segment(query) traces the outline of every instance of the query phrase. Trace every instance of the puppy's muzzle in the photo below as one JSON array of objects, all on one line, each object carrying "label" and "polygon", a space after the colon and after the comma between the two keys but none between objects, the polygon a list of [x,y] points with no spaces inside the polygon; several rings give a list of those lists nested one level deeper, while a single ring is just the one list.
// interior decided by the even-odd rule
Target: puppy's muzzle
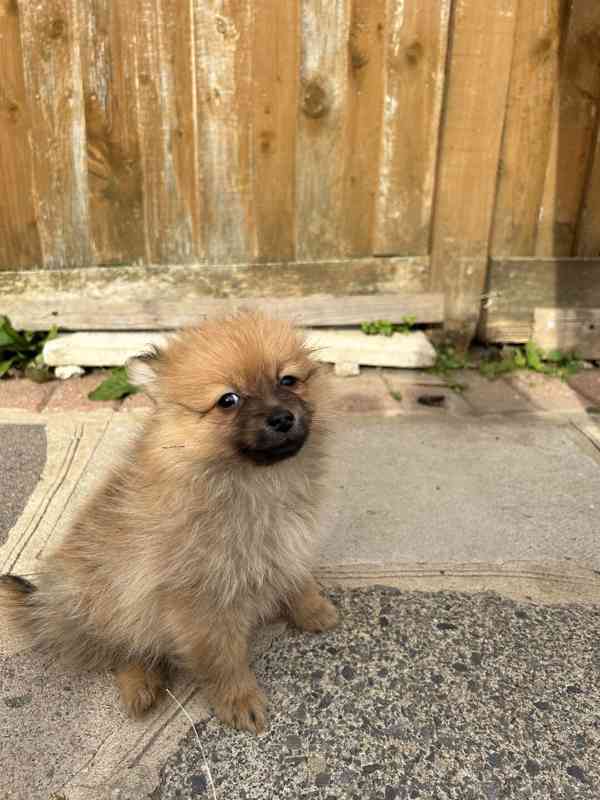
[{"label": "puppy's muzzle", "polygon": [[252,445],[245,444],[241,449],[241,453],[257,464],[268,465],[292,457],[298,453],[307,439],[309,430],[308,422],[303,414],[296,415],[289,409],[282,406],[277,406],[269,411],[264,418],[264,424],[257,433]]}]

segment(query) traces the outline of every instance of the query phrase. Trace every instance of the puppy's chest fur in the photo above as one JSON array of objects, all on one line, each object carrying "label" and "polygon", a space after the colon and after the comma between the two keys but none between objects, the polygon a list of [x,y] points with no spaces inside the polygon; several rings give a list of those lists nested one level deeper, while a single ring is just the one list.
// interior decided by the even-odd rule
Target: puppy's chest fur
[{"label": "puppy's chest fur", "polygon": [[204,489],[206,495],[205,506],[192,515],[185,556],[185,582],[210,595],[220,607],[241,602],[255,603],[259,614],[270,612],[270,608],[284,597],[300,588],[309,575],[318,544],[316,512],[320,493],[316,465],[301,457],[296,460],[273,469],[234,470],[233,474],[209,481]]}]

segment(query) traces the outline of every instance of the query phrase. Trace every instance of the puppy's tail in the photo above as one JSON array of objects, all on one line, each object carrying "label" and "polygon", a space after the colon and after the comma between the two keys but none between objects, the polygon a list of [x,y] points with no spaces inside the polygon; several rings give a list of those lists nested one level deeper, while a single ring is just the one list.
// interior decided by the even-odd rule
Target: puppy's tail
[{"label": "puppy's tail", "polygon": [[36,613],[39,605],[37,595],[39,590],[33,583],[20,576],[9,574],[0,575],[0,625],[21,643],[34,646],[38,644],[41,633]]},{"label": "puppy's tail", "polygon": [[34,598],[37,588],[33,583],[20,576],[10,574],[0,575],[0,610],[11,630],[32,634]]},{"label": "puppy's tail", "polygon": [[63,658],[84,669],[102,668],[112,666],[119,654],[116,649],[97,635],[89,624],[88,615],[83,611],[76,595],[61,581],[46,572],[39,587],[22,577],[10,574],[0,575],[0,630],[5,626],[13,635],[18,643],[32,647],[37,651]]}]

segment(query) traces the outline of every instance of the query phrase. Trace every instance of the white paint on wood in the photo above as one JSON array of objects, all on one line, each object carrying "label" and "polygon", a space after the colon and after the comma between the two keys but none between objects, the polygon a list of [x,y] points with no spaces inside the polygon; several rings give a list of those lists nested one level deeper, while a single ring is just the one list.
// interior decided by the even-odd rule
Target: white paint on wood
[{"label": "white paint on wood", "polygon": [[448,29],[451,0],[441,0],[437,3],[424,5],[415,0],[388,0],[388,29],[385,44],[384,94],[379,176],[376,201],[375,253],[423,253],[428,252],[442,102],[445,82]]},{"label": "white paint on wood", "polygon": [[[395,334],[391,337],[379,336],[368,336],[359,331],[342,331],[321,330],[305,332],[307,343],[313,349],[316,360],[328,363],[348,363],[373,366],[423,368],[432,366],[435,360],[435,350],[425,335],[421,331],[408,334]],[[62,335],[46,343],[44,350],[44,362],[50,366],[59,366],[75,364],[87,367],[103,367],[122,366],[129,359],[147,351],[152,345],[163,346],[167,340],[165,335],[152,332],[86,332]]]},{"label": "white paint on wood", "polygon": [[[248,47],[247,32],[250,28],[252,3],[239,4],[240,11],[235,20],[225,13],[223,0],[194,0],[194,28],[196,39],[196,75],[198,111],[201,121],[198,132],[204,198],[206,255],[209,261],[235,262],[241,260],[253,260],[258,248],[253,238],[249,215],[248,197],[250,186],[248,166],[241,158],[242,138],[250,134],[239,112],[243,83],[251,76],[236,74],[236,61],[240,50]],[[237,29],[236,22],[243,24],[244,32]]]},{"label": "white paint on wood", "polygon": [[166,46],[167,28],[174,21],[165,19],[165,11],[160,0],[139,0],[140,4],[137,10],[137,24],[138,46],[136,53],[137,90],[136,95],[137,117],[139,121],[138,131],[144,178],[144,215],[146,258],[148,262],[153,260],[170,261],[188,261],[194,257],[193,229],[190,209],[184,202],[175,164],[173,136],[178,126],[173,55]]},{"label": "white paint on wood", "polygon": [[[384,74],[385,90],[383,112],[382,145],[382,153],[380,167],[380,183],[378,197],[378,205],[383,207],[382,213],[387,214],[388,219],[397,219],[400,215],[400,210],[390,210],[391,178],[393,166],[393,157],[396,147],[397,133],[395,129],[395,122],[398,111],[398,100],[390,90],[387,69]],[[404,22],[404,0],[388,0],[389,49],[394,58],[398,56],[401,40],[401,33]],[[376,236],[378,241],[379,236],[377,231]]]},{"label": "white paint on wood", "polygon": [[[89,229],[88,186],[88,168],[85,115],[81,66],[80,38],[78,10],[78,0],[71,0],[71,6],[70,13],[73,27],[72,36],[73,47],[71,61],[72,68],[70,84],[67,94],[69,106],[72,110],[72,130],[73,188],[71,194],[71,199],[73,227],[73,243],[82,247],[87,257],[91,262],[91,245]],[[79,235],[83,236],[82,241],[78,242]]]},{"label": "white paint on wood", "polygon": [[45,267],[52,268],[93,263],[89,224],[87,159],[85,117],[82,86],[79,21],[77,0],[60,0],[52,11],[45,5],[18,0],[26,86],[31,99],[33,129],[31,137],[34,160],[33,194]]}]

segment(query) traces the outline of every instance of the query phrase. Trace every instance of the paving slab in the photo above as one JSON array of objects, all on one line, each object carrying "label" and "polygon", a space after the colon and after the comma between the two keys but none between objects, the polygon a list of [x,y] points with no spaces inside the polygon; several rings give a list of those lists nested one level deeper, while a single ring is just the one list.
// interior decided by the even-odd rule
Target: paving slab
[{"label": "paving slab", "polygon": [[600,406],[600,369],[590,369],[581,371],[577,373],[568,380],[569,386],[576,391],[591,404],[595,406]]},{"label": "paving slab", "polygon": [[2,378],[0,382],[0,409],[13,408],[25,411],[42,411],[57,384],[54,380],[43,383],[37,383],[27,379],[17,378]]},{"label": "paving slab", "polygon": [[46,438],[44,425],[18,425],[0,425],[0,495],[2,499],[0,505],[0,544],[5,542],[9,531],[16,523],[27,502],[38,483],[46,460]]},{"label": "paving slab", "polygon": [[337,494],[330,524],[332,531],[323,553],[327,562],[372,561],[442,562],[539,561],[576,561],[600,569],[598,534],[600,523],[600,477],[598,452],[569,421],[551,423],[536,417],[437,418],[425,417],[364,418],[350,429],[343,426],[333,446]]},{"label": "paving slab", "polygon": [[589,403],[566,383],[558,379],[550,379],[539,373],[524,371],[519,371],[507,378],[507,382],[518,392],[531,403],[534,409],[547,412],[584,412]]},{"label": "paving slab", "polygon": [[99,386],[111,373],[107,370],[96,370],[81,377],[55,382],[54,390],[50,396],[44,410],[52,412],[63,411],[95,411],[102,407],[118,408],[121,401],[96,401],[88,399],[88,394]]},{"label": "paving slab", "polygon": [[338,414],[363,416],[367,415],[382,416],[392,416],[401,413],[400,406],[391,395],[386,384],[383,379],[379,370],[371,368],[361,369],[360,374],[352,377],[341,377],[331,374],[330,379],[336,402],[336,409]]},{"label": "paving slab", "polygon": [[[595,741],[584,727],[584,752],[562,737],[560,718],[571,733],[587,719],[592,649],[586,630],[597,641],[597,605],[600,600],[600,558],[597,545],[600,428],[593,418],[477,417],[384,416],[354,413],[341,419],[331,463],[336,482],[323,525],[328,534],[320,573],[328,586],[387,584],[394,612],[383,613],[381,596],[349,588],[331,589],[342,608],[343,627],[331,637],[306,637],[276,625],[263,630],[254,645],[257,668],[272,697],[273,731],[256,740],[224,729],[209,715],[200,687],[182,675],[172,689],[209,739],[210,760],[221,783],[219,798],[332,797],[436,797],[521,797],[521,763],[501,733],[507,713],[520,714],[534,669],[543,685],[554,679],[552,698],[538,701],[557,705],[547,731],[520,721],[518,745],[534,761],[534,737],[556,750],[556,760],[537,761],[541,777],[531,798],[554,786],[548,797],[584,797],[597,778],[591,758]],[[209,796],[190,740],[177,745],[191,727],[176,705],[168,700],[144,721],[133,723],[123,716],[110,675],[72,674],[65,665],[41,660],[6,635],[0,636],[0,753],[3,797],[13,800],[93,800]],[[44,425],[48,453],[40,478],[0,550],[0,570],[35,576],[41,555],[59,539],[78,507],[104,475],[119,449],[125,449],[144,408],[122,414],[106,408],[92,412],[1,412],[0,426]],[[480,642],[492,641],[490,654],[506,653],[495,665],[501,677],[509,660],[518,662],[514,681],[500,685],[489,670],[470,690],[459,664],[472,668],[463,644],[478,629]],[[383,761],[390,741],[362,724],[371,717],[406,732],[395,762]],[[436,706],[439,713],[439,755],[421,752],[418,740]],[[423,657],[452,689],[443,697],[431,681],[416,691]],[[509,625],[490,630],[515,609],[534,615],[535,625],[515,633]],[[481,595],[448,595],[448,588],[484,592],[494,587],[505,597],[480,607]],[[581,604],[547,611],[536,605],[517,606],[507,597]],[[436,648],[430,633],[453,637],[451,649]],[[517,760],[499,757],[485,773],[486,758],[505,750]],[[467,778],[475,763],[482,765],[470,787]],[[510,703],[514,687],[522,689],[513,712]],[[398,719],[384,721],[386,702]],[[458,604],[449,619],[444,603]],[[580,687],[563,696],[560,685]],[[288,770],[287,756],[294,760],[295,778]],[[286,772],[280,774],[272,765],[278,758]],[[386,627],[393,629],[393,643],[384,637]],[[274,789],[289,780],[289,793]],[[323,740],[314,739],[315,726],[322,730]],[[495,708],[492,723],[484,712]],[[499,793],[505,782],[512,794]]]},{"label": "paving slab", "polygon": [[478,414],[500,414],[525,413],[535,411],[534,407],[529,400],[505,379],[501,377],[492,379],[485,377],[474,370],[462,370],[452,374],[452,379],[464,386],[463,396],[468,405]]}]

